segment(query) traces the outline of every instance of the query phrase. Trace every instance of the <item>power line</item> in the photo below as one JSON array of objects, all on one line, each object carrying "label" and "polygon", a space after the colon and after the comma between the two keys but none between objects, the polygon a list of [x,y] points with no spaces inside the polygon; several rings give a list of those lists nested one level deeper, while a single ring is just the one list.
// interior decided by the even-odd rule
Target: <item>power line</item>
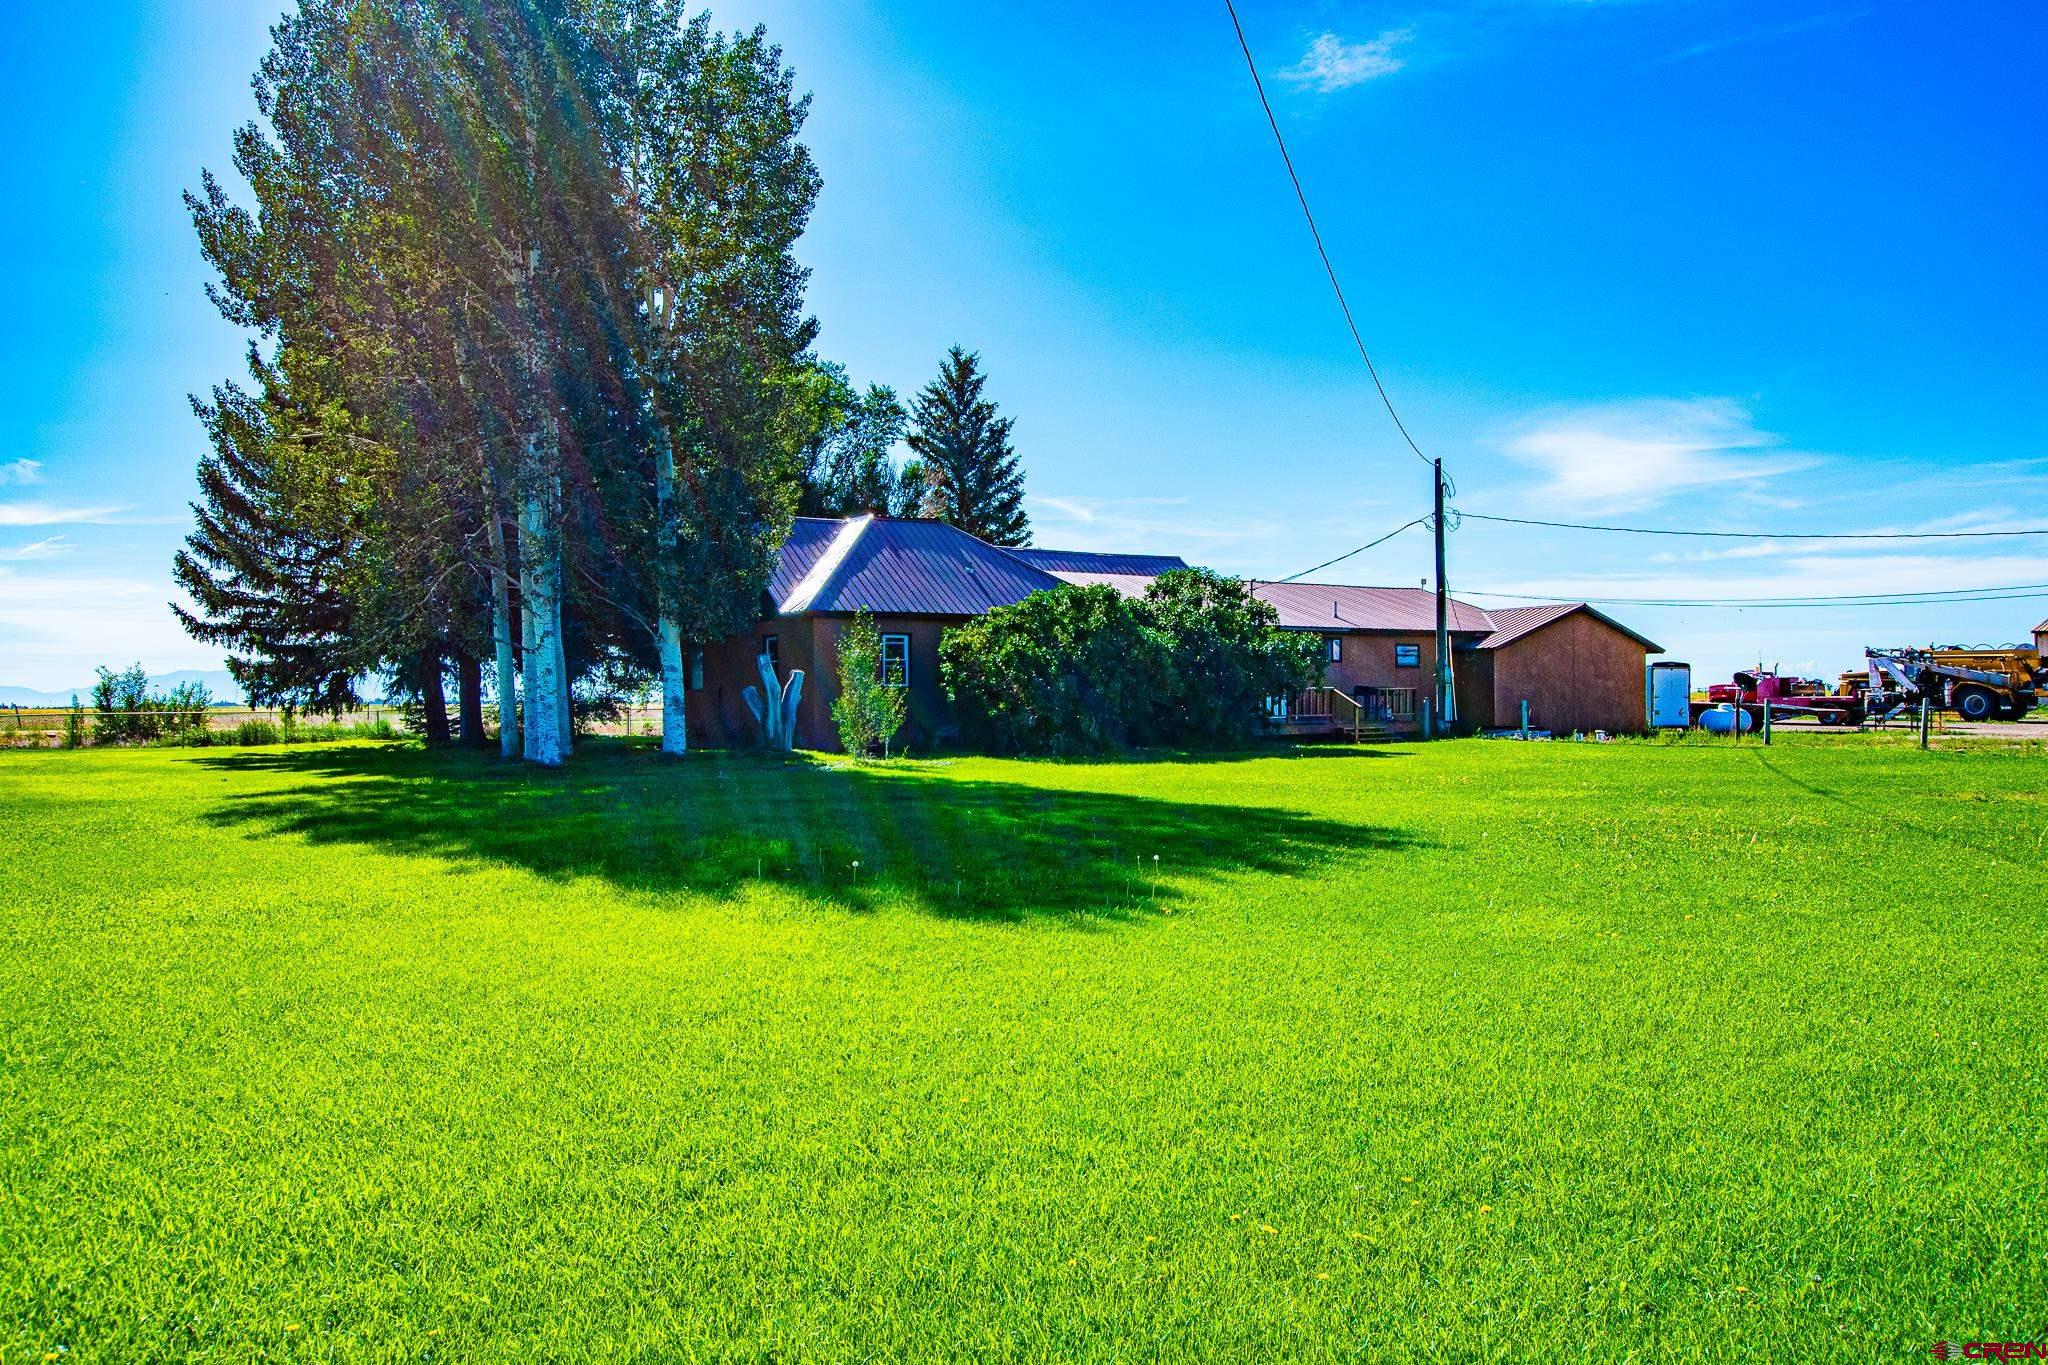
[{"label": "power line", "polygon": [[1226,5],[1257,93],[1316,247],[1351,335],[1390,417],[1411,451],[1427,464],[1432,463],[1415,442],[1392,403],[1359,331],[1326,248],[1266,93],[1232,0],[1226,0]]},{"label": "power line", "polygon": [[1427,515],[1411,521],[1369,542],[1332,559],[1277,580],[1262,580],[1275,583],[1289,583],[1367,551],[1414,527],[1426,524],[1430,519]]},{"label": "power line", "polygon": [[[1820,595],[1797,597],[1688,599],[1671,598],[1584,598],[1579,600],[1606,605],[1718,608],[1775,608],[1919,606],[1977,602],[2032,600],[2048,596],[2048,584],[2028,584],[1918,592],[1902,591],[1889,593]],[[1559,595],[1537,595],[1468,588],[1469,595],[1548,603],[1560,601]]]},{"label": "power line", "polygon": [[1489,515],[1460,510],[1460,517],[1499,523],[1601,532],[1668,536],[1762,540],[1925,540],[2048,536],[2048,528],[2026,528],[2011,530],[1979,530],[1940,532],[1890,533],[1861,532],[1807,533],[1715,531],[1591,524]]}]

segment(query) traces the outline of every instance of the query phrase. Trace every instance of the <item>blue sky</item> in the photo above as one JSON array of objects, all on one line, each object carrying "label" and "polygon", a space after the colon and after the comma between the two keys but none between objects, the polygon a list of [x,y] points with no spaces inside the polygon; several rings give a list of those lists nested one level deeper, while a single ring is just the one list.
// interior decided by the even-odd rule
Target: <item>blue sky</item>
[{"label": "blue sky", "polygon": [[[2048,12],[2037,4],[1517,0],[1454,6],[1244,0],[1245,26],[1365,335],[1417,441],[1450,464],[1469,512],[1749,531],[1950,529],[2048,524],[2047,172],[2037,94],[2048,80]],[[1320,273],[1220,3],[996,6],[841,0],[733,0],[712,7],[726,25],[765,23],[816,98],[809,133],[826,185],[804,249],[824,352],[865,381],[915,389],[954,341],[980,349],[1027,466],[1039,543],[1171,552],[1241,575],[1283,576],[1363,542],[1425,511],[1428,479],[1381,411]],[[0,346],[0,683],[71,687],[99,663],[142,659],[153,671],[218,665],[162,608],[202,439],[185,395],[239,372],[243,341],[213,314],[178,192],[226,157],[275,3],[157,0],[89,7],[24,7],[0,56],[1,169],[18,202],[0,221],[15,321]],[[1574,597],[1730,597],[1960,588],[2044,581],[2041,540],[1893,543],[1715,542],[1586,535],[1467,521],[1452,540],[1452,587]],[[1845,611],[1612,608],[1708,676],[1757,659],[1830,674],[1859,660],[1862,643],[2018,638],[2048,611],[2043,600]],[[1417,583],[1428,573],[1427,536],[1413,531],[1322,576],[1345,582]]]}]

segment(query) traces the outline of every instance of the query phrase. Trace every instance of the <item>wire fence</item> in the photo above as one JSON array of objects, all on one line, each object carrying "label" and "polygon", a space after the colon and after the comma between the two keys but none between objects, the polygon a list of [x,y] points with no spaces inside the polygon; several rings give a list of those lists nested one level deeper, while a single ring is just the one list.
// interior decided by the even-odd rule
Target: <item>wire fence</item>
[{"label": "wire fence", "polygon": [[[69,707],[0,706],[0,747],[58,747],[70,741],[74,731],[80,744],[161,743],[234,743],[238,735],[253,743],[290,742],[293,738],[331,739],[358,732],[367,737],[416,733],[420,717],[418,709],[378,702],[332,715],[313,715],[276,708],[214,706],[195,711],[164,708],[104,711],[88,706],[75,712]],[[620,705],[617,716],[578,716],[577,733],[615,736],[659,734],[664,708],[656,703]],[[497,707],[485,706],[482,720],[487,733],[495,737],[498,727]],[[460,729],[457,717],[451,712],[451,728]]]}]

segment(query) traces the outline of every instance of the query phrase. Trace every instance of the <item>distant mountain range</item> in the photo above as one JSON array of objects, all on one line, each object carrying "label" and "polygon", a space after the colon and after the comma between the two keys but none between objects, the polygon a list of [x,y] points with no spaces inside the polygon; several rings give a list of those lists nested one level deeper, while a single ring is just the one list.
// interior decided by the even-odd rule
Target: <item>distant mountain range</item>
[{"label": "distant mountain range", "polygon": [[[226,670],[182,670],[149,677],[151,691],[158,693],[167,692],[189,682],[202,682],[216,702],[241,703],[245,695]],[[83,704],[90,705],[93,684],[88,682],[76,688],[57,691],[45,691],[19,686],[0,685],[0,706],[48,707],[53,706],[68,706],[74,693]]]}]

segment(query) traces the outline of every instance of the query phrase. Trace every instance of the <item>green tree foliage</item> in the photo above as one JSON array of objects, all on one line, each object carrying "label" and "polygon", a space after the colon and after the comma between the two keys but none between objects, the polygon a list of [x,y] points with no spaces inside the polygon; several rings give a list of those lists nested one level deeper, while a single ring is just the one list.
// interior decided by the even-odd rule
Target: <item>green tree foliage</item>
[{"label": "green tree foliage", "polygon": [[996,405],[984,396],[986,378],[980,369],[978,354],[951,347],[938,375],[914,399],[908,444],[917,457],[925,487],[922,514],[948,522],[995,545],[1020,546],[1029,543],[1029,521],[1023,507],[1023,475],[1010,441],[1012,419],[999,416]]},{"label": "green tree foliage", "polygon": [[1167,669],[1158,692],[1160,732],[1178,744],[1228,744],[1248,739],[1260,729],[1267,699],[1316,685],[1324,668],[1321,636],[1279,629],[1277,609],[1254,596],[1247,583],[1202,568],[1166,572],[1150,583],[1138,608],[1141,617],[1168,647]]},{"label": "green tree foliage", "polygon": [[842,517],[874,512],[895,516],[916,516],[924,494],[924,482],[918,464],[897,465],[892,452],[904,437],[909,415],[894,390],[884,385],[870,385],[864,393],[855,389],[840,364],[820,361],[793,374],[789,387],[790,446],[796,453],[795,465],[799,489],[799,516]]},{"label": "green tree foliage", "polygon": [[1059,754],[1098,753],[1152,737],[1157,697],[1169,660],[1168,646],[1145,624],[1134,604],[1111,587],[1064,586],[1035,594],[947,632],[940,647],[942,677],[970,737],[984,746],[1005,751]]},{"label": "green tree foliage", "polygon": [[358,629],[363,604],[353,558],[364,539],[364,519],[347,490],[346,446],[323,448],[328,422],[341,423],[340,415],[297,401],[280,371],[252,357],[260,393],[253,395],[232,384],[216,387],[211,402],[193,402],[213,448],[198,465],[201,500],[193,506],[197,525],[174,560],[174,577],[197,604],[192,612],[173,602],[172,609],[193,637],[229,650],[228,668],[253,705],[275,704],[336,713],[357,703],[355,681],[375,663],[362,649]]},{"label": "green tree foliage", "polygon": [[730,36],[713,31],[708,13],[687,19],[674,0],[620,0],[594,9],[608,49],[617,53],[621,141],[616,150],[631,221],[627,267],[634,408],[649,426],[630,465],[640,502],[627,521],[647,530],[643,539],[621,538],[615,563],[687,640],[716,639],[751,624],[796,504],[789,406],[808,396],[794,377],[811,367],[807,350],[818,328],[803,306],[807,271],[797,264],[793,248],[809,219],[821,181],[800,135],[810,105],[763,29]]},{"label": "green tree foliage", "polygon": [[[144,667],[137,663],[119,672],[100,666],[93,691],[94,715],[92,738],[95,743],[145,742],[204,730],[212,700],[203,683],[185,683],[165,694],[152,693]],[[72,742],[71,729],[81,727],[67,722],[67,747],[78,747]]]},{"label": "green tree foliage", "polygon": [[941,642],[942,675],[966,728],[978,742],[1000,750],[1059,754],[1097,752],[1133,743],[1209,746],[1241,742],[1260,731],[1268,698],[1314,685],[1321,672],[1320,637],[1279,629],[1275,610],[1252,595],[1246,584],[1201,569],[1162,574],[1140,600],[1127,599],[1110,587],[1063,587],[1039,593],[946,633]]},{"label": "green tree foliage", "polygon": [[863,609],[844,628],[838,642],[838,694],[831,709],[843,749],[858,760],[885,748],[902,726],[906,710],[905,689],[884,678],[880,636],[871,615]]},{"label": "green tree foliage", "polygon": [[[679,638],[715,639],[750,619],[793,510],[781,377],[804,362],[814,332],[792,250],[817,195],[817,173],[797,136],[808,108],[763,32],[724,36],[668,0],[303,0],[279,22],[255,83],[260,119],[236,133],[233,157],[255,207],[232,199],[210,174],[188,199],[223,316],[257,334],[255,394],[225,387],[200,406],[215,448],[202,470],[201,521],[178,566],[197,604],[186,625],[235,651],[238,674],[265,699],[326,708],[348,703],[354,679],[375,672],[423,677],[420,659],[494,660],[501,714],[526,717],[527,756],[553,762],[567,747],[571,680],[623,658],[645,668],[679,656]],[[514,675],[525,677],[528,705],[515,709]]]}]

